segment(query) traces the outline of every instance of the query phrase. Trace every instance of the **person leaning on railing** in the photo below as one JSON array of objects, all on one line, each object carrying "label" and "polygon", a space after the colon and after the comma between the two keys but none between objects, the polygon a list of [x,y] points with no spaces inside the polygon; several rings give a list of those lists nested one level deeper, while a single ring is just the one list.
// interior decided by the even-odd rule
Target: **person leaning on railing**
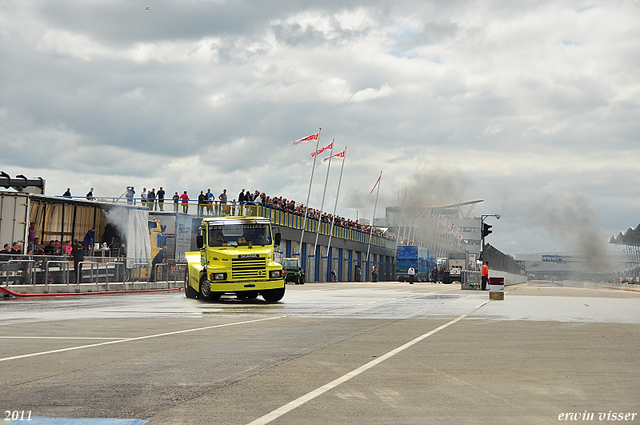
[{"label": "person leaning on railing", "polygon": [[11,248],[10,250],[11,245],[9,243],[5,243],[3,248],[0,252],[0,261],[3,262],[8,262],[11,258]]}]

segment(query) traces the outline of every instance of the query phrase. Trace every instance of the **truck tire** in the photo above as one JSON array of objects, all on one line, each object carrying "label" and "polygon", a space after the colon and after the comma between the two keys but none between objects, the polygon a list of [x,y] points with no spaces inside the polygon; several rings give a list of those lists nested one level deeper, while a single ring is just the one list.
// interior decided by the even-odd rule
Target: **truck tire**
[{"label": "truck tire", "polygon": [[210,282],[203,276],[200,282],[200,296],[203,300],[208,301],[216,301],[220,299],[221,295],[220,293],[212,292],[211,289]]},{"label": "truck tire", "polygon": [[284,288],[266,290],[261,293],[262,296],[266,302],[270,303],[274,303],[280,301],[283,297],[285,293],[285,288],[283,287]]},{"label": "truck tire", "polygon": [[190,299],[194,299],[197,295],[197,291],[190,286],[189,283],[189,275],[187,274],[184,285],[185,296]]}]

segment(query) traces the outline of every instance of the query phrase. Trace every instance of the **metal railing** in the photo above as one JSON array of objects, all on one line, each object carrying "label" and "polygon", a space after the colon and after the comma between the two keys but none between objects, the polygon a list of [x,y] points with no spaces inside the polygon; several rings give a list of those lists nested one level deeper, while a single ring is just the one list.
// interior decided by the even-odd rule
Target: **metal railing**
[{"label": "metal railing", "polygon": [[[18,275],[17,273],[20,269],[20,268],[19,264],[11,264],[8,262],[2,262],[4,263],[0,263],[0,273],[4,274],[5,280],[5,287],[7,287],[8,289],[9,283],[9,278],[14,276],[17,280]],[[14,274],[12,273],[17,272]]]},{"label": "metal railing", "polygon": [[[156,264],[152,266],[147,262],[143,262],[139,259],[128,268],[125,262],[118,259],[105,263],[87,260],[79,262],[74,270],[75,275],[71,274],[71,261],[65,257],[59,257],[55,259],[48,259],[44,256],[39,259],[28,259],[25,255],[23,259],[14,259],[0,262],[0,285],[7,287],[18,284],[45,285],[45,293],[49,293],[49,284],[62,284],[68,286],[73,283],[80,287],[81,283],[96,284],[105,284],[104,289],[109,291],[111,283],[122,282],[122,289],[135,289],[135,282],[143,283],[147,289],[179,287],[179,282],[186,279],[188,263],[166,264]],[[148,270],[145,277],[142,269]],[[76,281],[71,281],[73,276]]]},{"label": "metal railing", "polygon": [[[154,287],[158,282],[158,278],[160,274],[160,267],[168,269],[165,271],[166,279],[163,281],[166,281],[168,286],[168,278],[169,264],[160,263],[156,263],[158,264],[153,265],[151,275],[153,275],[153,279]],[[150,275],[149,278],[150,280]]]},{"label": "metal railing", "polygon": [[65,260],[47,260],[45,264],[45,284],[48,292],[49,278],[49,274],[50,264],[57,264],[61,267],[58,268],[62,271],[63,284],[66,280],[66,284],[69,285],[70,281],[70,270],[69,263]]},{"label": "metal railing", "polygon": [[36,275],[36,271],[35,264],[36,266],[36,261],[32,259],[13,259],[8,262],[10,264],[12,263],[25,264],[28,266],[24,268],[19,266],[18,269],[23,271],[23,281],[26,273],[28,276],[28,278],[35,287],[36,281],[35,279]]},{"label": "metal railing", "polygon": [[[184,204],[181,200],[175,204],[171,198],[165,198],[162,210],[157,200],[147,201],[139,197],[128,201],[125,196],[119,197],[94,197],[92,201],[125,204],[147,207],[151,211],[160,211],[179,212],[191,215],[197,218],[218,217],[231,215],[262,216],[273,219],[274,224],[280,225],[297,229],[302,229],[304,221],[304,215],[291,213],[269,205],[264,205],[260,202],[239,202],[214,200],[210,203],[200,204],[197,199],[191,199]],[[336,223],[332,236],[362,243],[369,243],[369,231],[342,226]],[[318,222],[318,218],[307,217],[305,231],[316,232],[320,223],[320,234],[325,235],[330,234],[331,223],[324,221]],[[395,239],[374,234],[371,235],[371,244],[375,246],[388,247],[395,247]],[[70,197],[76,199],[87,199],[82,196]]]},{"label": "metal railing", "polygon": [[106,290],[110,289],[109,288],[109,266],[112,265],[114,270],[114,282],[117,282],[117,275],[118,268],[122,267],[122,280],[124,289],[126,289],[126,268],[124,262],[107,262],[105,266],[105,278]]},{"label": "metal railing", "polygon": [[150,267],[148,262],[143,263],[139,262],[136,262],[131,265],[131,279],[132,285],[136,280],[135,271],[138,270],[138,281],[142,281],[142,269],[147,269],[147,281],[148,283],[149,269]]},{"label": "metal railing", "polygon": [[99,276],[99,272],[98,263],[94,261],[82,261],[78,263],[78,270],[75,270],[76,276],[76,283],[79,287],[80,283],[82,283],[82,273],[84,264],[91,264],[90,271],[90,276],[91,278],[89,283],[96,283],[94,280],[94,266],[95,264],[96,276]]},{"label": "metal railing", "polygon": [[179,270],[184,270],[184,278],[181,280],[186,280],[187,278],[187,270],[188,264],[186,263],[176,263],[174,266],[174,284],[177,288],[178,277],[179,273]]}]

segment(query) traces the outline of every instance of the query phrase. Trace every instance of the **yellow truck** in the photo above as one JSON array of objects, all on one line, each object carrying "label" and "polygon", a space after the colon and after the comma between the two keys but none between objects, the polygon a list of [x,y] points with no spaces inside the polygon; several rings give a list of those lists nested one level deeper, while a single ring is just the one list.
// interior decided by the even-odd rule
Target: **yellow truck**
[{"label": "yellow truck", "polygon": [[275,261],[275,247],[279,246],[281,238],[280,233],[272,234],[270,219],[257,217],[228,216],[203,219],[196,240],[199,251],[185,253],[188,264],[188,275],[185,281],[185,294],[187,298],[200,298],[207,301],[216,301],[224,294],[234,294],[240,299],[252,299],[260,295],[269,303],[277,302],[283,298],[285,291],[284,271],[281,264]]}]

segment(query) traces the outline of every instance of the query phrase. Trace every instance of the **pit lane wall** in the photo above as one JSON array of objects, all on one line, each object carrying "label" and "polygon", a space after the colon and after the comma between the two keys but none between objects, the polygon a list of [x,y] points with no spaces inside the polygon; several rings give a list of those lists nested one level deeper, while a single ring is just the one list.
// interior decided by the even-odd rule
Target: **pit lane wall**
[{"label": "pit lane wall", "polygon": [[504,282],[505,286],[518,284],[527,282],[527,277],[522,275],[518,275],[506,272],[499,271],[495,270],[495,271],[489,270],[489,278],[496,277],[500,277],[504,278]]}]

